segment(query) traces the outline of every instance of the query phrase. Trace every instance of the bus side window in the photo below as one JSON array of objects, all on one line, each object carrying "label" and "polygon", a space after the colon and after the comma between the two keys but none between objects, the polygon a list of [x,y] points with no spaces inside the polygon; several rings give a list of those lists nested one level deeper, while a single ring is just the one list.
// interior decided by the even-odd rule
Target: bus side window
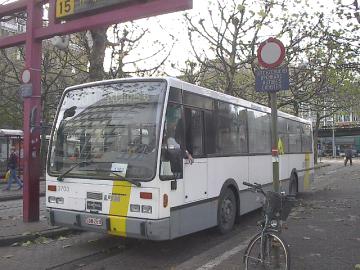
[{"label": "bus side window", "polygon": [[205,131],[205,148],[206,154],[212,154],[216,153],[216,134],[217,132],[216,127],[217,119],[216,119],[214,111],[204,111]]},{"label": "bus side window", "polygon": [[167,107],[164,129],[162,144],[161,157],[160,179],[165,180],[169,180],[182,178],[183,170],[182,164],[183,164],[183,132],[182,107],[181,105],[169,103]]},{"label": "bus side window", "polygon": [[195,157],[203,156],[204,155],[204,151],[203,128],[203,115],[202,111],[188,108],[186,108],[185,111],[185,118],[186,126],[185,133],[187,150]]}]

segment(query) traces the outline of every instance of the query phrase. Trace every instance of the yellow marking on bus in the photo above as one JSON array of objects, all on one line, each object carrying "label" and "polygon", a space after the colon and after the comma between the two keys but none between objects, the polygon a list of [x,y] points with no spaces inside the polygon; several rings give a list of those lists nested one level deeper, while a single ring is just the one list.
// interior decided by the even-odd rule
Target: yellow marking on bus
[{"label": "yellow marking on bus", "polygon": [[279,138],[278,141],[278,154],[280,155],[284,155],[284,146],[281,138]]},{"label": "yellow marking on bus", "polygon": [[305,169],[304,182],[304,190],[308,190],[310,187],[310,161],[311,155],[308,153],[306,153],[305,156],[305,167],[306,171]]},{"label": "yellow marking on bus", "polygon": [[[128,212],[130,198],[131,190],[131,184],[125,181],[114,181],[112,192],[112,194],[122,194],[119,201],[111,201],[109,214],[110,216],[110,229],[109,233],[114,235],[126,237],[126,224]],[[121,215],[121,218],[117,217]]]}]

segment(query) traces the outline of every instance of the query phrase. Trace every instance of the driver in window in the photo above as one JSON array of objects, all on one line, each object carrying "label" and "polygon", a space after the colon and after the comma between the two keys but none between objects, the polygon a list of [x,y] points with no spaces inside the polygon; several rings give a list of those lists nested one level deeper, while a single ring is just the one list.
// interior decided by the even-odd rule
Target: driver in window
[{"label": "driver in window", "polygon": [[194,160],[192,156],[188,150],[186,149],[186,145],[184,141],[184,127],[183,122],[181,118],[176,117],[176,109],[174,108],[168,108],[168,110],[166,116],[166,128],[167,126],[165,137],[165,142],[169,150],[174,149],[180,149],[182,154],[182,157],[188,160],[189,163],[192,164]]}]

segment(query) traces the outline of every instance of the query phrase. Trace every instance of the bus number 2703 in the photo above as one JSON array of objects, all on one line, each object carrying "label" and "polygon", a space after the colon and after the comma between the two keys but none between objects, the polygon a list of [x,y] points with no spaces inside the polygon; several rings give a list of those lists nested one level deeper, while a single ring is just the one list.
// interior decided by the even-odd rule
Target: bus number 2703
[{"label": "bus number 2703", "polygon": [[57,188],[59,192],[70,192],[70,188],[67,186],[58,186]]}]

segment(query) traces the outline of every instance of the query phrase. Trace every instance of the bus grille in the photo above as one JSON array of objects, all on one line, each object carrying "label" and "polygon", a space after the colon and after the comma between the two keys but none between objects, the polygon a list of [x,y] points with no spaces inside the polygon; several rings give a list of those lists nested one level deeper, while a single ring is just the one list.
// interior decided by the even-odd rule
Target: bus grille
[{"label": "bus grille", "polygon": [[102,193],[87,192],[87,199],[100,200],[102,200]]}]

